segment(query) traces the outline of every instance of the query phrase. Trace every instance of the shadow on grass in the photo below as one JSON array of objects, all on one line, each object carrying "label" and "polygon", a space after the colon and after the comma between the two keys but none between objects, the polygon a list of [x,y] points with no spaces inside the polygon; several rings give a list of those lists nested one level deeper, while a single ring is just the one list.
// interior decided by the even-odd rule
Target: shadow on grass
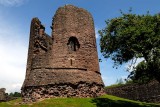
[{"label": "shadow on grass", "polygon": [[148,105],[136,103],[126,101],[118,100],[113,100],[105,98],[96,98],[92,100],[92,103],[95,103],[97,107],[160,107],[160,106],[154,105],[150,105],[146,104]]}]

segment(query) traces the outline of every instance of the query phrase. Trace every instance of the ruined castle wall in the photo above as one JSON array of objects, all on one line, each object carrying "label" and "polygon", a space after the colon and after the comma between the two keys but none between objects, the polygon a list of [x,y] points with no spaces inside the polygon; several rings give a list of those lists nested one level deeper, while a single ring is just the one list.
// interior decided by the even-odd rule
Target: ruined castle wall
[{"label": "ruined castle wall", "polygon": [[[42,38],[38,38],[39,34],[39,30],[41,25],[42,25],[38,18],[33,18],[31,22],[30,33],[29,45],[28,52],[28,58],[27,62],[26,75],[25,80],[22,87],[27,85],[29,78],[33,78],[34,77],[30,77],[30,76],[36,67],[37,68],[42,68],[46,67],[47,63],[48,65],[48,60],[47,60],[50,53],[52,42],[52,38],[48,35],[45,32]],[[46,49],[44,49],[41,47],[40,46],[38,48],[37,44],[37,42],[39,46],[41,42],[42,40],[42,44],[46,43]]]},{"label": "ruined castle wall", "polygon": [[28,86],[37,86],[42,85],[55,84],[64,83],[62,84],[67,83],[78,84],[80,82],[84,82],[92,84],[92,83],[96,83],[101,85],[102,87],[103,85],[101,81],[99,81],[100,76],[98,75],[97,77],[97,74],[92,72],[93,71],[86,71],[79,69],[80,70],[74,69],[55,69],[45,68],[41,68],[39,69],[34,69],[30,75],[29,79],[26,84]]},{"label": "ruined castle wall", "polygon": [[[26,77],[24,84],[26,86],[35,86],[40,85],[55,84],[55,81],[59,81],[59,83],[63,82],[60,80],[65,80],[64,82],[72,83],[75,84],[79,82],[80,81],[84,81],[90,83],[97,82],[95,83],[102,85],[103,87],[103,82],[101,78],[101,76],[99,72],[98,57],[96,47],[95,34],[94,29],[93,20],[90,14],[86,11],[82,9],[77,8],[73,6],[68,6],[61,8],[56,12],[55,18],[54,16],[52,38],[46,34],[43,37],[44,42],[48,45],[46,50],[40,48],[40,52],[37,52],[37,48],[35,44],[37,40],[36,36],[38,35],[38,30],[40,29],[41,23],[38,18],[34,18],[31,23],[31,27],[30,40],[28,56],[27,70]],[[70,36],[71,37],[76,37],[78,41],[79,46],[76,51],[74,51],[70,50],[68,44]],[[39,39],[38,42],[42,42]]]},{"label": "ruined castle wall", "polygon": [[[50,65],[59,68],[81,68],[86,69],[89,71],[99,71],[99,68],[97,54],[95,37],[94,26],[92,17],[86,10],[77,8],[73,6],[67,6],[59,8],[55,15],[53,19],[53,30],[52,35],[54,42],[53,41],[52,53],[53,53],[50,59]],[[76,37],[80,45],[79,49],[78,49],[75,51],[71,51],[69,48],[67,44],[69,40],[70,37]],[[72,63],[71,65],[71,61],[72,59]]]},{"label": "ruined castle wall", "polygon": [[32,69],[39,68],[45,68],[49,63],[48,59],[51,53],[50,54],[52,44],[52,40],[51,37],[46,34],[44,36],[44,40],[46,44],[47,48],[46,46],[46,50],[42,50],[42,51],[36,54],[36,52],[35,54],[33,49],[34,58],[33,56],[32,60],[32,64],[31,67]]},{"label": "ruined castle wall", "polygon": [[160,100],[160,83],[157,82],[157,81],[153,81],[147,84],[132,84],[124,85],[116,87],[110,88],[106,88],[106,93],[112,95],[120,97],[129,99],[133,100],[137,100],[139,101],[156,103],[158,102],[159,104]]},{"label": "ruined castle wall", "polygon": [[36,101],[40,99],[54,97],[95,97],[104,94],[104,86],[99,70],[98,58],[96,46],[96,42],[94,28],[93,20],[91,15],[86,10],[70,5],[66,5],[66,6],[59,8],[54,16],[51,28],[52,28],[52,37],[48,36],[47,34],[43,34],[43,29],[46,29],[42,25],[40,21],[36,18],[33,19],[31,25],[31,30],[29,47],[27,68],[26,77],[24,83],[22,87],[22,97],[23,101]]},{"label": "ruined castle wall", "polygon": [[1,88],[0,91],[0,102],[5,101],[6,101],[7,96],[6,96],[5,92],[5,88]]},{"label": "ruined castle wall", "polygon": [[23,101],[28,102],[35,102],[35,101],[47,98],[52,98],[63,97],[61,98],[68,97],[77,97],[81,98],[86,97],[94,97],[101,96],[104,92],[103,87],[101,85],[93,83],[91,84],[81,82],[78,84],[69,84],[71,83],[67,84],[68,83],[61,84],[63,83],[59,84],[43,86],[39,86],[35,87],[31,86],[25,89],[23,93],[22,92],[23,100]]},{"label": "ruined castle wall", "polygon": [[27,64],[26,71],[26,75],[25,79],[27,79],[27,76],[28,78],[31,70],[31,69],[33,54],[33,46],[34,42],[33,44],[34,41],[35,29],[37,29],[37,27],[35,23],[36,21],[38,26],[40,23],[40,22],[37,18],[33,18],[35,19],[32,19],[30,29],[30,36],[29,41],[28,54]]}]

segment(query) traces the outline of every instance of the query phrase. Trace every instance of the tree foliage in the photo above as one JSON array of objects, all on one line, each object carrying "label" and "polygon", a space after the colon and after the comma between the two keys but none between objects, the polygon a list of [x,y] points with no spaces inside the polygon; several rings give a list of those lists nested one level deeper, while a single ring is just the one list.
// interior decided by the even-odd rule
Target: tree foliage
[{"label": "tree foliage", "polygon": [[111,58],[114,62],[114,66],[122,65],[122,64],[137,58],[144,58],[144,61],[137,66],[132,72],[131,75],[132,79],[140,79],[144,76],[149,79],[153,79],[154,78],[158,80],[160,83],[160,44],[160,14],[151,15],[148,13],[145,15],[138,15],[130,13],[124,14],[126,13],[122,13],[122,16],[115,18],[106,21],[106,28],[103,29],[99,31],[99,33],[101,37],[100,41],[101,53],[103,54],[104,58]]},{"label": "tree foliage", "polygon": [[21,93],[17,92],[12,93],[12,92],[8,95],[11,97],[21,97]]}]

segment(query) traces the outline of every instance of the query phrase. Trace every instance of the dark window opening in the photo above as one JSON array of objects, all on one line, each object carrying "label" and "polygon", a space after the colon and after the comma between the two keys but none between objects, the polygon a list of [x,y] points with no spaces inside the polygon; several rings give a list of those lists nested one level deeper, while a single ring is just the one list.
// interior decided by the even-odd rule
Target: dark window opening
[{"label": "dark window opening", "polygon": [[69,50],[73,51],[77,51],[80,47],[80,45],[77,38],[75,37],[70,37],[67,44],[69,49]]}]

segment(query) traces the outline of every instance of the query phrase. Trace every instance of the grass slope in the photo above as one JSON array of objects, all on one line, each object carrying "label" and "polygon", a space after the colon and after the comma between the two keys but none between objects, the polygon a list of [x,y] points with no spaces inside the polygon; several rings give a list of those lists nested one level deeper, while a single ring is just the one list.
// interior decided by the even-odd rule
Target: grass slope
[{"label": "grass slope", "polygon": [[97,98],[57,98],[47,99],[43,101],[34,103],[33,104],[23,105],[25,104],[20,104],[21,100],[22,99],[12,100],[14,101],[0,103],[0,107],[160,107],[160,104],[147,103],[135,101],[130,100],[117,97],[109,95],[105,95]]}]

